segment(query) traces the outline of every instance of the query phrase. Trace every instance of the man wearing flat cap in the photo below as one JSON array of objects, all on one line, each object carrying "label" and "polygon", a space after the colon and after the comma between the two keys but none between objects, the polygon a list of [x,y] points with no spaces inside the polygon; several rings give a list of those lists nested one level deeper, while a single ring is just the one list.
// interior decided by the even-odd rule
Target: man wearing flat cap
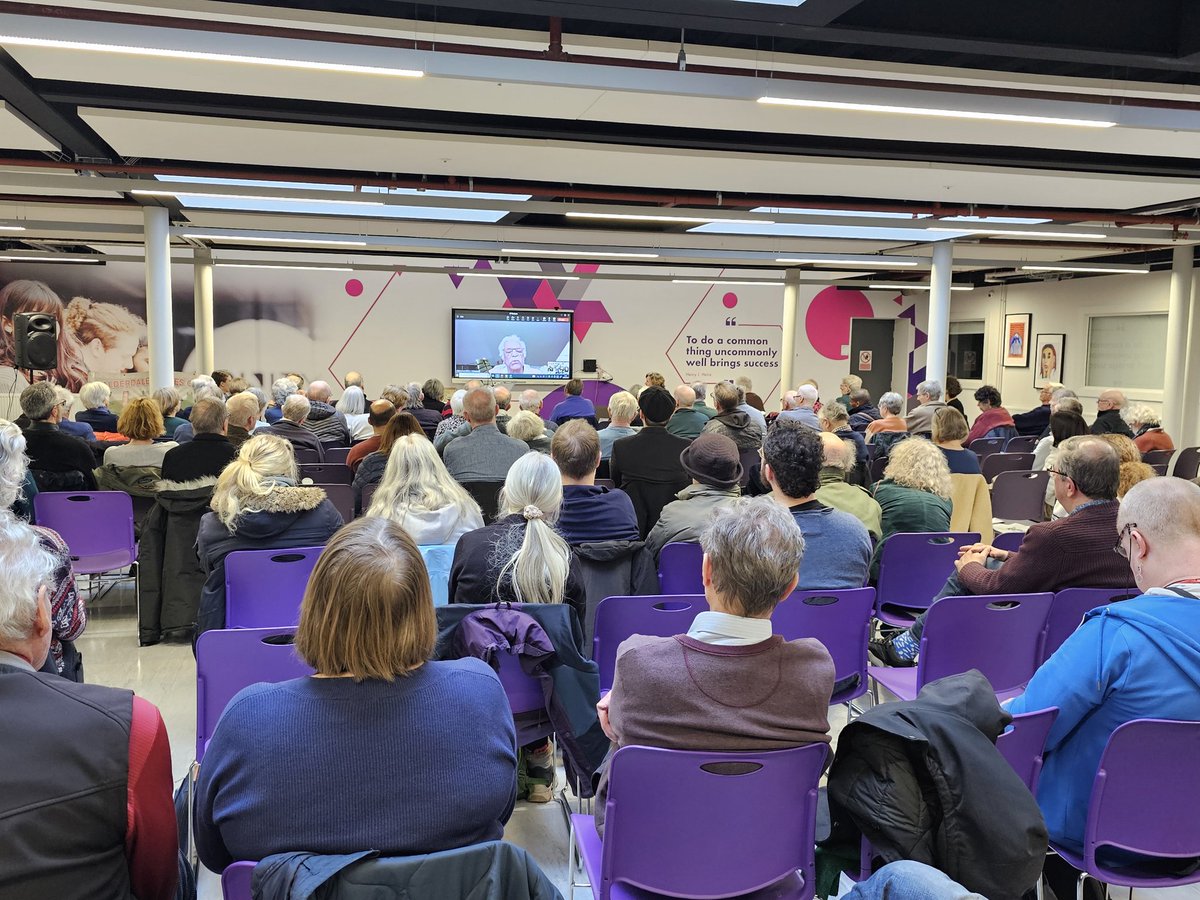
[{"label": "man wearing flat cap", "polygon": [[680,463],[692,479],[692,484],[677,493],[675,500],[664,507],[657,523],[646,538],[646,545],[657,557],[666,544],[674,542],[695,542],[709,522],[714,511],[730,504],[740,496],[740,482],[743,472],[737,446],[731,439],[720,434],[702,434],[680,454]]},{"label": "man wearing flat cap", "polygon": [[610,474],[615,486],[625,491],[632,501],[637,515],[640,535],[644,538],[656,524],[663,507],[674,500],[677,493],[690,485],[691,478],[680,463],[680,455],[688,448],[690,441],[667,432],[666,426],[677,407],[671,392],[661,387],[650,387],[643,390],[637,399],[644,426],[638,434],[617,440],[612,446]]}]

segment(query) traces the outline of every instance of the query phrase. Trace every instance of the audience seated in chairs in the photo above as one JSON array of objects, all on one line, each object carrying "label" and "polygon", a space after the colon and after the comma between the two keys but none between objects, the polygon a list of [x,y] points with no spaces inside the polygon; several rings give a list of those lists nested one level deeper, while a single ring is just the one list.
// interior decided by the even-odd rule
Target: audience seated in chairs
[{"label": "audience seated in chairs", "polygon": [[197,636],[208,629],[225,627],[225,558],[229,553],[240,550],[278,549],[322,545],[343,525],[343,519],[320,487],[297,487],[298,474],[293,450],[288,442],[274,435],[258,435],[243,445],[236,459],[227,466],[218,479],[211,505],[213,511],[204,515],[200,525],[196,546],[206,578],[197,619]]},{"label": "audience seated in chairs", "polygon": [[620,439],[638,434],[639,430],[630,424],[639,413],[638,400],[633,394],[621,390],[609,398],[608,406],[609,414],[609,424],[598,432],[601,460],[605,462],[611,460],[613,444]]},{"label": "audience seated in chairs", "polygon": [[556,426],[560,426],[573,419],[580,418],[584,419],[595,428],[597,424],[596,412],[593,402],[583,397],[583,382],[579,379],[572,378],[564,386],[565,397],[555,407],[550,419]]},{"label": "audience seated in chairs", "polygon": [[551,439],[546,431],[544,421],[537,415],[528,411],[520,411],[511,417],[506,427],[507,436],[524,442],[529,449],[544,453],[550,453]]},{"label": "audience seated in chairs", "polygon": [[122,410],[118,425],[121,432],[129,438],[128,443],[107,448],[104,455],[104,464],[94,472],[100,490],[124,491],[134,497],[152,499],[162,478],[163,459],[168,452],[178,446],[174,441],[156,442],[163,433],[163,421],[157,402],[150,397],[137,397],[130,400]]},{"label": "audience seated in chairs", "polygon": [[155,390],[151,396],[158,405],[164,421],[164,437],[169,440],[173,440],[176,429],[188,421],[178,415],[181,407],[181,401],[178,391],[173,387],[166,387]]},{"label": "audience seated in chairs", "polygon": [[1162,428],[1161,416],[1152,408],[1144,404],[1139,404],[1130,408],[1128,414],[1129,421],[1134,432],[1134,441],[1142,455],[1155,450],[1174,450],[1175,446],[1171,438]]},{"label": "audience seated in chairs", "polygon": [[173,437],[176,443],[183,444],[190,442],[194,438],[195,432],[194,425],[190,420],[196,404],[205,399],[216,401],[224,406],[228,396],[214,384],[206,382],[196,389],[193,406],[188,408],[188,420],[176,428]]},{"label": "audience seated in chairs", "polygon": [[[1110,554],[1129,568],[1141,596],[1097,608],[1035,674],[1023,695],[1010,702],[1009,711],[1016,714],[1057,706],[1059,713],[1048,736],[1037,794],[1052,841],[1082,854],[1088,803],[1101,755],[1112,732],[1122,724],[1141,718],[1200,721],[1200,569],[1200,487],[1178,478],[1158,478],[1134,486],[1119,506],[1105,539],[1118,551]],[[1077,872],[1062,872],[1051,884],[1058,897],[1072,896]],[[1098,857],[1105,864],[1136,864],[1136,859],[1111,848],[1099,848]]]},{"label": "audience seated in chairs", "polygon": [[351,436],[345,415],[337,410],[332,404],[332,390],[329,384],[323,381],[314,381],[309,384],[307,396],[311,406],[302,426],[315,435],[324,446],[345,447],[351,444]]},{"label": "audience seated in chairs", "polygon": [[952,485],[952,509],[950,531],[980,533],[982,543],[991,543],[993,536],[992,496],[987,482],[982,474],[978,455],[973,450],[963,449],[962,443],[968,432],[966,420],[955,408],[948,406],[936,411],[933,418],[932,442],[940,449],[948,463]]},{"label": "audience seated in chairs", "polygon": [[880,419],[882,414],[877,406],[873,405],[870,392],[860,387],[849,394],[849,423],[852,429],[861,434],[865,434],[867,428],[871,423]]},{"label": "audience seated in chairs", "polygon": [[372,403],[366,420],[371,427],[372,435],[352,446],[348,453],[346,462],[352,472],[356,473],[363,459],[368,455],[378,450],[384,433],[389,422],[396,412],[394,405],[389,399],[381,398]]},{"label": "audience seated in chairs", "polygon": [[821,430],[820,421],[815,411],[819,395],[816,387],[806,383],[793,391],[787,391],[782,397],[782,410],[774,421],[792,421],[809,427],[815,430]]},{"label": "audience seated in chairs", "polygon": [[[982,543],[962,548],[955,570],[934,602],[948,596],[1051,592],[1071,587],[1119,588],[1133,585],[1133,578],[1124,560],[1112,551],[1119,505],[1116,499],[1119,470],[1117,454],[1106,441],[1088,436],[1067,439],[1061,446],[1052,476],[1058,500],[1068,512],[1067,518],[1033,525],[1026,534],[1019,551],[1004,551]],[[917,654],[926,615],[920,615],[912,627],[887,641],[871,645],[877,657],[890,665],[911,665]]]},{"label": "audience seated in chairs", "polygon": [[273,382],[270,389],[271,399],[271,404],[265,412],[265,421],[269,424],[273,425],[283,417],[282,410],[287,398],[298,391],[296,383],[290,378],[284,377]]},{"label": "audience seated in chairs", "polygon": [[425,436],[419,422],[406,409],[404,411],[392,415],[384,429],[377,449],[363,457],[354,475],[352,483],[354,492],[356,513],[361,513],[363,508],[362,499],[363,491],[366,486],[379,483],[383,479],[391,452],[397,441],[406,436],[413,435],[418,437]]},{"label": "audience seated in chairs", "polygon": [[[521,393],[518,403],[519,411],[529,411],[542,418],[541,414],[544,402],[540,392],[534,389],[527,389]],[[544,420],[546,433],[552,434],[558,426],[553,422]],[[502,424],[498,421],[498,427]]]},{"label": "audience seated in chairs", "polygon": [[75,420],[90,425],[95,433],[118,433],[118,416],[107,407],[111,394],[109,386],[102,382],[94,381],[83,385],[79,391],[80,402],[85,408],[76,413]]},{"label": "audience seated in chairs", "polygon": [[966,420],[961,413],[951,407],[946,407],[936,411],[932,419],[932,442],[941,449],[946,459],[951,474],[981,475],[979,456],[972,450],[964,449],[963,444],[968,437],[969,431]]},{"label": "audience seated in chairs", "polygon": [[646,538],[646,547],[657,557],[669,542],[696,542],[716,510],[730,505],[741,496],[740,482],[743,473],[738,451],[733,441],[721,434],[701,434],[680,455],[680,463],[693,482],[677,494],[677,499],[663,507],[657,523]]},{"label": "audience seated in chairs", "polygon": [[479,505],[463,487],[450,476],[430,441],[420,433],[410,433],[396,439],[385,456],[386,468],[366,515],[390,519],[400,525],[417,545],[436,545],[455,544],[462,535],[483,527],[484,523]]},{"label": "audience seated in chairs", "polygon": [[848,413],[842,404],[836,402],[823,406],[818,418],[822,431],[835,434],[854,448],[856,466],[850,477],[852,483],[865,486],[870,483],[869,465],[870,455],[864,437],[850,427]]},{"label": "audience seated in chairs", "polygon": [[637,514],[640,535],[645,537],[657,522],[662,508],[692,481],[678,459],[690,442],[667,432],[665,427],[675,409],[673,396],[663,388],[649,387],[640,392],[638,404],[645,425],[633,436],[617,440],[613,445],[610,463],[610,474],[615,486],[629,495]]},{"label": "audience seated in chairs", "polygon": [[421,386],[423,398],[422,403],[425,408],[436,412],[440,419],[446,411],[448,406],[444,401],[445,386],[438,378],[429,378]]},{"label": "audience seated in chairs", "polygon": [[428,438],[433,441],[437,429],[442,421],[441,412],[425,406],[423,389],[421,385],[414,382],[407,385],[405,392],[408,398],[408,406],[404,409],[417,419]]},{"label": "audience seated in chairs", "polygon": [[551,455],[561,474],[563,496],[557,528],[570,545],[613,540],[638,541],[639,537],[636,513],[631,500],[623,491],[595,485],[595,478],[600,459],[600,439],[598,433],[583,420],[574,420],[557,429],[551,443]]},{"label": "audience seated in chairs", "polygon": [[1148,465],[1142,462],[1141,453],[1134,441],[1123,435],[1112,433],[1105,433],[1098,437],[1112,445],[1118,456],[1120,463],[1119,478],[1116,497],[1120,501],[1134,485],[1150,478],[1156,477],[1156,472]]},{"label": "audience seated in chairs", "polygon": [[[42,670],[63,675],[72,680],[83,681],[81,659],[71,643],[83,633],[88,618],[85,598],[77,591],[68,547],[61,537],[51,529],[37,526],[31,528],[42,550],[51,555],[55,562],[54,570],[46,585],[52,631],[49,656]],[[19,429],[13,424],[0,419],[0,519],[19,515],[28,520],[36,485],[31,484],[24,454],[25,440]]]},{"label": "audience seated in chairs", "polygon": [[192,410],[189,425],[195,432],[191,441],[172,448],[163,456],[162,477],[165,481],[181,484],[207,479],[215,479],[236,456],[238,452],[226,436],[228,413],[225,403],[212,397],[204,397],[197,401]]},{"label": "audience seated in chairs", "polygon": [[61,406],[53,385],[47,382],[36,382],[23,389],[19,399],[22,412],[30,423],[24,431],[29,467],[40,490],[96,490],[96,483],[94,475],[95,458],[87,442],[61,431],[58,426],[61,416]]},{"label": "audience seated in chairs", "polygon": [[0,846],[5,847],[2,881],[9,896],[137,897],[146,900],[173,900],[180,872],[177,830],[171,796],[171,758],[166,729],[156,707],[128,691],[72,682],[40,670],[50,654],[53,628],[51,601],[61,566],[61,555],[47,548],[44,537],[6,512],[0,515],[0,715],[5,723],[4,764],[0,771]]},{"label": "audience seated in chairs", "polygon": [[716,410],[705,403],[708,391],[708,385],[702,381],[690,384],[696,396],[696,400],[693,406],[693,408],[710,418],[716,415]]},{"label": "audience seated in chairs", "polygon": [[[900,414],[904,406],[904,401],[900,394],[893,392],[886,392],[880,397],[879,406],[881,417],[870,422],[866,427],[865,436],[868,443],[885,446],[884,453],[891,442],[881,442],[880,437],[884,434],[908,434],[907,424]],[[881,455],[876,448],[875,456]]]},{"label": "audience seated in chairs", "polygon": [[248,391],[231,395],[226,403],[228,421],[226,436],[235,450],[239,449],[252,435],[257,427],[260,408],[257,397]]},{"label": "audience seated in chairs", "polygon": [[295,449],[306,449],[315,451],[319,462],[324,462],[324,446],[319,437],[304,425],[311,411],[311,403],[305,395],[298,393],[287,396],[282,409],[282,417],[270,426],[269,433],[287,440]]},{"label": "audience seated in chairs", "polygon": [[698,437],[711,417],[695,408],[696,396],[694,390],[688,385],[678,385],[673,392],[676,405],[676,409],[666,427],[669,432],[677,436],[692,440]]},{"label": "audience seated in chairs", "polygon": [[1042,384],[1039,390],[1039,406],[1027,412],[1011,416],[1020,436],[1039,436],[1048,428],[1050,414],[1054,411],[1051,406],[1054,392],[1063,387],[1062,383],[1047,381]]},{"label": "audience seated in chairs", "polygon": [[437,427],[434,439],[436,448],[441,452],[447,442],[467,423],[463,413],[463,404],[467,392],[464,388],[454,391],[449,403],[450,415],[444,417]]},{"label": "audience seated in chairs", "polygon": [[958,378],[952,375],[948,375],[945,382],[945,389],[944,394],[946,405],[957,410],[961,414],[966,415],[962,402],[958,399],[962,391],[962,387]]},{"label": "audience seated in chairs", "polygon": [[873,541],[878,541],[882,534],[882,513],[879,504],[864,487],[848,483],[848,475],[856,467],[856,457],[854,447],[833,433],[825,432],[820,435],[823,449],[823,460],[819,475],[819,486],[813,496],[823,505],[851,514],[865,526]]},{"label": "audience seated in chairs", "polygon": [[1091,433],[1095,435],[1114,433],[1133,438],[1134,434],[1124,416],[1124,411],[1127,405],[1127,399],[1121,390],[1111,389],[1102,392],[1097,399],[1097,417],[1091,428]]},{"label": "audience seated in chairs", "polygon": [[942,451],[930,441],[909,438],[894,446],[882,480],[875,485],[873,495],[881,507],[883,535],[872,563],[872,578],[876,578],[883,544],[893,533],[948,532],[951,520],[953,488],[949,468]]},{"label": "audience seated in chairs", "polygon": [[[1088,425],[1079,412],[1061,408],[1055,410],[1050,417],[1050,435],[1039,443],[1035,457],[1034,470],[1045,470],[1053,472],[1057,461],[1058,447],[1069,438],[1090,434]],[[1051,476],[1046,489],[1047,518],[1064,518],[1068,512],[1057,503],[1055,492],[1055,479]],[[1044,448],[1046,452],[1040,466],[1037,462],[1037,458]],[[1079,401],[1067,401],[1077,405]]]},{"label": "audience seated in chairs", "polygon": [[825,505],[815,495],[820,482],[819,474],[824,462],[824,446],[821,435],[802,425],[786,422],[778,422],[768,435],[763,450],[765,462],[764,473],[775,501],[790,513],[804,537],[804,559],[799,571],[799,588],[803,590],[831,590],[861,588],[866,584],[873,548],[871,537],[865,525],[852,514]]},{"label": "audience seated in chairs", "polygon": [[61,408],[59,426],[60,430],[67,434],[80,438],[90,443],[96,443],[96,438],[94,429],[88,423],[71,421],[70,414],[75,398],[66,388],[56,384],[55,389]]},{"label": "audience seated in chairs", "polygon": [[757,450],[761,447],[765,433],[765,426],[760,426],[750,415],[739,407],[743,397],[736,386],[722,381],[714,389],[713,394],[718,414],[712,418],[703,426],[703,432],[719,434],[732,439],[739,451],[748,450]]},{"label": "audience seated in chairs", "polygon": [[980,414],[975,420],[967,437],[967,443],[984,438],[1008,438],[1017,436],[1018,432],[1012,417],[1002,405],[1002,399],[999,391],[994,386],[984,385],[975,391],[974,395]]},{"label": "audience seated in chairs", "polygon": [[[942,399],[942,387],[939,381],[932,379],[918,383],[915,396],[917,404],[903,419],[907,430],[910,434],[927,434],[931,432],[932,417],[936,410],[947,405]],[[881,398],[881,408],[885,406]]]},{"label": "audience seated in chairs", "polygon": [[204,756],[197,785],[196,841],[202,863],[217,872],[239,859],[259,860],[296,849],[319,854],[347,854],[371,849],[384,856],[428,853],[500,839],[514,806],[517,789],[515,731],[505,694],[497,675],[481,660],[432,661],[437,629],[428,576],[416,544],[397,522],[370,516],[350,524],[331,540],[312,573],[304,599],[295,644],[297,654],[316,670],[315,676],[245,688],[227,706]]},{"label": "audience seated in chairs", "polygon": [[459,482],[502,482],[513,464],[530,450],[526,444],[500,432],[495,421],[497,406],[492,390],[480,386],[469,391],[463,402],[464,414],[470,426],[470,432],[464,436],[455,438],[445,445],[442,452],[448,471]]},{"label": "audience seated in chairs", "polygon": [[336,411],[342,414],[345,418],[351,442],[364,440],[372,435],[372,429],[368,421],[368,415],[365,395],[361,387],[353,385],[346,387],[342,396],[335,405]]},{"label": "audience seated in chairs", "polygon": [[[619,646],[612,690],[598,703],[601,723],[616,749],[633,744],[671,749],[721,751],[764,751],[829,741],[827,712],[834,682],[834,665],[826,649],[815,638],[787,642],[772,633],[771,616],[777,604],[795,589],[804,554],[804,540],[787,511],[767,498],[743,499],[716,511],[700,539],[705,553],[701,573],[709,611],[698,614],[687,634],[667,638],[632,636]],[[598,829],[603,827],[608,769],[602,775],[595,805]]]}]

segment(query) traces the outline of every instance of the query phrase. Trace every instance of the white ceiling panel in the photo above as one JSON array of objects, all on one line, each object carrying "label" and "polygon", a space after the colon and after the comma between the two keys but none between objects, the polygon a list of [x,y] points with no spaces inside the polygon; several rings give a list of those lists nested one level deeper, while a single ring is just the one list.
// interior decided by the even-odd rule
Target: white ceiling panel
[{"label": "white ceiling panel", "polygon": [[57,151],[61,149],[59,145],[51,140],[39,130],[34,127],[5,101],[0,100],[0,149],[11,150],[46,151]]}]

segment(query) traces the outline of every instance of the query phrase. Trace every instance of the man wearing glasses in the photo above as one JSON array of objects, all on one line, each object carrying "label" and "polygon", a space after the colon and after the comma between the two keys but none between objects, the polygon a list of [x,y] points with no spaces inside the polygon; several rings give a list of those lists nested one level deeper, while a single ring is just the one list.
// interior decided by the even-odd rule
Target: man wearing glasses
[{"label": "man wearing glasses", "polygon": [[1133,433],[1129,425],[1122,416],[1122,412],[1127,404],[1125,396],[1120,390],[1110,389],[1101,393],[1097,400],[1097,417],[1090,430],[1092,434],[1097,435],[1111,433],[1121,434],[1133,438]]},{"label": "man wearing glasses", "polygon": [[[1031,526],[1019,551],[1003,551],[982,543],[961,548],[955,570],[933,602],[947,596],[1053,592],[1070,587],[1120,588],[1133,585],[1133,577],[1124,560],[1111,551],[1119,506],[1116,497],[1119,475],[1119,458],[1112,446],[1096,437],[1072,437],[1061,443],[1055,469],[1050,470],[1056,499],[1069,514],[1064,518]],[[872,654],[889,666],[912,666],[915,662],[926,615],[920,615],[911,628],[886,641],[872,642]]]}]

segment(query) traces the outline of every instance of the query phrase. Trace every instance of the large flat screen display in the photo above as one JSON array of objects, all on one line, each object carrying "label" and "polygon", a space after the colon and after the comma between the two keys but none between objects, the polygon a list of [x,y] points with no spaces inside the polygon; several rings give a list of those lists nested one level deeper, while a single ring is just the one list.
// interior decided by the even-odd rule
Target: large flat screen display
[{"label": "large flat screen display", "polygon": [[453,370],[455,378],[565,381],[571,377],[573,370],[572,315],[569,311],[520,310],[508,309],[490,310],[454,309],[452,340]]}]

